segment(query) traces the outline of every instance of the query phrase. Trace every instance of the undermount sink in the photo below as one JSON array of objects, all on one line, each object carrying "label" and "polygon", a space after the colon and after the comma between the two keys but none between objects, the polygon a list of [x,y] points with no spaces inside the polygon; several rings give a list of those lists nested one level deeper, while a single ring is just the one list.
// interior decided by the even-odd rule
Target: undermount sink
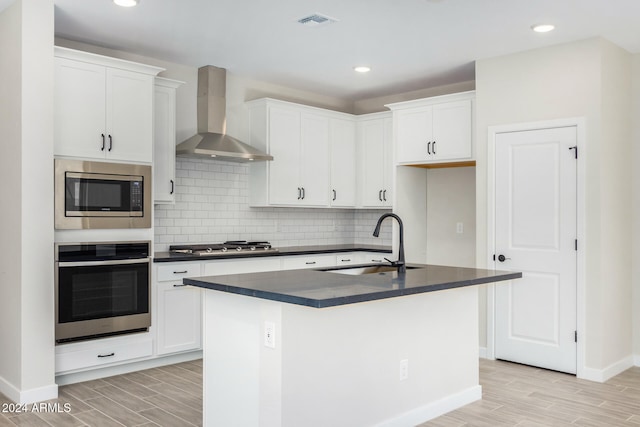
[{"label": "undermount sink", "polygon": [[[336,268],[324,269],[320,271],[325,271],[335,273],[351,275],[357,275],[372,274],[390,272],[397,272],[398,268],[393,266],[387,265],[370,265],[366,266],[361,266],[349,268]],[[413,269],[418,267],[413,267],[407,266],[406,269]]]}]

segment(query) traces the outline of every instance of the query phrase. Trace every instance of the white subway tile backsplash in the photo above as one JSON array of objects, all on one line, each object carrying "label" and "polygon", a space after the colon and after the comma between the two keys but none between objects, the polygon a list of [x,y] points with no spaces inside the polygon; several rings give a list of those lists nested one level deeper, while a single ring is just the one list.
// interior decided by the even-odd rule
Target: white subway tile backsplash
[{"label": "white subway tile backsplash", "polygon": [[155,252],[167,251],[170,244],[221,242],[227,240],[258,240],[269,241],[275,246],[287,246],[339,244],[391,245],[391,221],[385,221],[379,238],[372,237],[372,233],[378,218],[385,210],[282,208],[252,208],[248,206],[248,181],[249,165],[207,160],[179,158],[176,165],[176,203],[172,205],[156,205],[154,213]]}]

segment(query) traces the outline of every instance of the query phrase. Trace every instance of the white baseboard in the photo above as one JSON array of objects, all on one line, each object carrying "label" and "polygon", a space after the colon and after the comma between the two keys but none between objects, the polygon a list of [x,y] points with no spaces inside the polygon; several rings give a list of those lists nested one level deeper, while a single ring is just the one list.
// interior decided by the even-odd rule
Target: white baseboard
[{"label": "white baseboard", "polygon": [[477,385],[452,395],[448,396],[402,414],[392,419],[386,420],[376,425],[376,427],[400,427],[415,426],[438,417],[482,398],[482,387]]},{"label": "white baseboard", "polygon": [[39,402],[57,398],[58,396],[58,384],[52,384],[47,386],[26,390],[18,390],[15,386],[4,379],[5,378],[0,377],[0,392],[12,401],[21,404],[27,404]]},{"label": "white baseboard", "polygon": [[88,370],[79,372],[64,374],[56,376],[56,383],[59,385],[64,385],[93,380],[132,372],[162,366],[189,361],[196,360],[202,358],[202,351],[193,351],[195,352],[182,353],[174,355],[159,357],[151,359],[109,367]]},{"label": "white baseboard", "polygon": [[637,359],[632,356],[628,356],[614,363],[603,369],[595,369],[587,367],[584,367],[581,371],[579,378],[602,383],[632,367]]}]

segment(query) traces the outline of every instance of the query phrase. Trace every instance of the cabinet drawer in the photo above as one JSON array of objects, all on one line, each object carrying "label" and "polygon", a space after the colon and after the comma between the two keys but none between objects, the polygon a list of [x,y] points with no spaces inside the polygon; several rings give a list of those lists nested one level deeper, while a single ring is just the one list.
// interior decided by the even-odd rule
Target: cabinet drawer
[{"label": "cabinet drawer", "polygon": [[303,269],[308,268],[328,267],[335,266],[336,258],[336,254],[324,254],[320,255],[298,256],[284,257],[282,260],[282,266],[283,270]]},{"label": "cabinet drawer", "polygon": [[340,253],[336,255],[336,266],[347,265],[358,264],[363,263],[365,258],[363,253],[353,252],[348,252],[344,253]]},{"label": "cabinet drawer", "polygon": [[164,265],[159,265],[157,269],[157,274],[156,281],[160,282],[167,281],[178,281],[184,278],[199,276],[201,275],[201,264],[197,262],[195,263],[184,263],[176,264],[172,263]]},{"label": "cabinet drawer", "polygon": [[133,341],[128,339],[126,342],[109,341],[104,343],[94,342],[80,349],[71,351],[56,351],[55,360],[55,370],[57,373],[70,371],[110,364],[138,358],[147,357],[151,356],[153,351],[151,338],[146,338]]}]

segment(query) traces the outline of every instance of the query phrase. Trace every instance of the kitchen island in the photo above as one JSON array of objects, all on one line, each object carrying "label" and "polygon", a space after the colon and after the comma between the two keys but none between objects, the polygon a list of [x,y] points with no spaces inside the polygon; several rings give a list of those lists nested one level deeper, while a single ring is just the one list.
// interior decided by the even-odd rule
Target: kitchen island
[{"label": "kitchen island", "polygon": [[204,295],[204,426],[363,426],[378,425],[401,426],[415,425],[481,398],[481,388],[478,383],[478,305],[476,285],[522,277],[520,273],[426,265],[409,265],[405,274],[384,270],[366,274],[354,267],[281,271],[184,279],[185,284],[212,290]]}]

